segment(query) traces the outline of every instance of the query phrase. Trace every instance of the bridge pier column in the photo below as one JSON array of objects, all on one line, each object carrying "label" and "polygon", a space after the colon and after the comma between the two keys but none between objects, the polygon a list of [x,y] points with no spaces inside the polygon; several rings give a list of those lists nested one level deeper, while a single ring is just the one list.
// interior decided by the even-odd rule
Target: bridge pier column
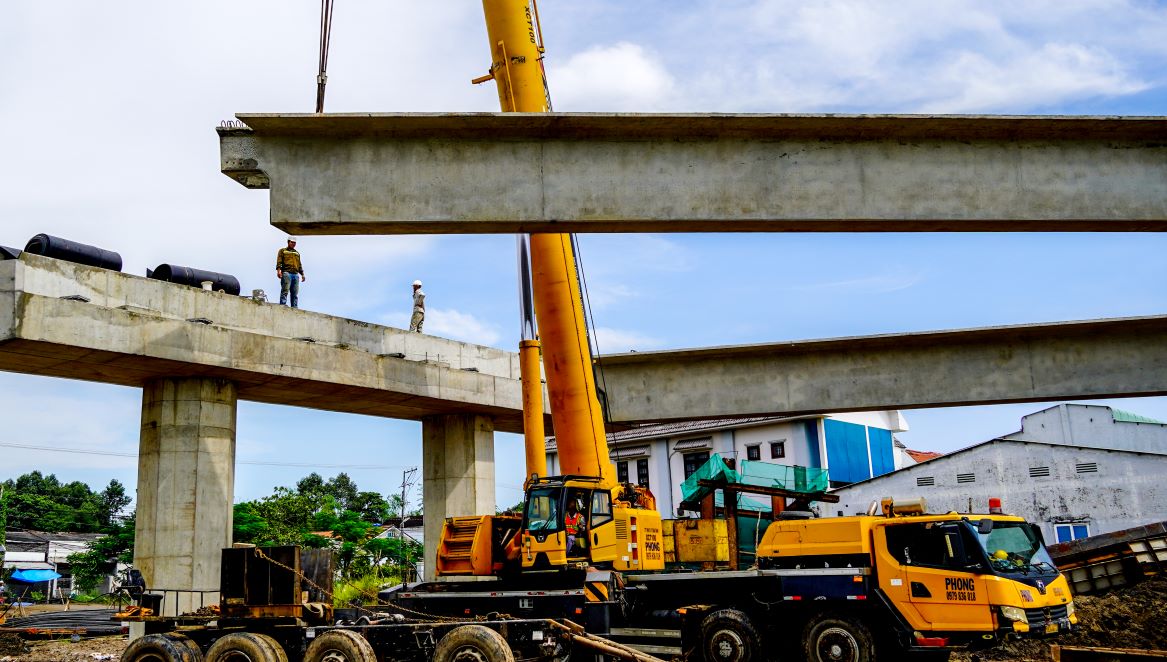
[{"label": "bridge pier column", "polygon": [[[232,544],[233,497],[237,406],[237,385],[224,379],[197,378],[158,378],[144,384],[139,457],[134,565],[142,571],[148,588],[187,589],[215,589],[220,581],[221,549]],[[199,595],[187,594],[178,599],[168,594],[163,607],[166,614],[199,608]],[[205,594],[206,604],[218,601],[218,595]]]},{"label": "bridge pier column", "polygon": [[491,417],[478,415],[440,415],[423,418],[423,499],[425,548],[424,563],[425,580],[433,580],[436,566],[436,553],[443,523],[446,517],[495,513],[494,421]]}]

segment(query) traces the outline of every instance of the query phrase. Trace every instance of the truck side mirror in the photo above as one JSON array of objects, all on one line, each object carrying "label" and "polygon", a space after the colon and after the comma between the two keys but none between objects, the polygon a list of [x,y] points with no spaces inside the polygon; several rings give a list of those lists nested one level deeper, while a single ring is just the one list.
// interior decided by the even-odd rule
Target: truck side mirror
[{"label": "truck side mirror", "polygon": [[978,522],[977,530],[978,534],[985,535],[989,534],[993,529],[994,522],[990,519],[986,518],[982,519]]}]

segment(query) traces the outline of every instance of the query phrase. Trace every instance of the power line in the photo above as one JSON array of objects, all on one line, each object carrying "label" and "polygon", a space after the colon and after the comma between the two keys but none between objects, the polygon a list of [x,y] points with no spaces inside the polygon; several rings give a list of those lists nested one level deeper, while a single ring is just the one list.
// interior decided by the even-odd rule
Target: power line
[{"label": "power line", "polygon": [[[237,460],[236,464],[302,468],[355,469],[372,470],[393,469],[409,465],[366,465],[344,464],[306,463],[258,461]],[[44,446],[4,442],[0,442],[0,447],[5,447],[56,452],[77,453],[81,454],[136,458],[138,454],[132,453],[86,449]]]}]

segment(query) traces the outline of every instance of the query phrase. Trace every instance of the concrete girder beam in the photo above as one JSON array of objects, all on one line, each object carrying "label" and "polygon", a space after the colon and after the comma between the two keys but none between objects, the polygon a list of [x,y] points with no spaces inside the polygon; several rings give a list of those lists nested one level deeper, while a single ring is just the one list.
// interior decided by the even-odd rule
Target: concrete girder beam
[{"label": "concrete girder beam", "polygon": [[786,415],[1115,397],[1167,395],[1167,316],[1154,316],[790,342],[677,351],[641,352],[600,357],[612,421],[626,423],[758,415]]},{"label": "concrete girder beam", "polygon": [[237,115],[247,126],[220,128],[221,170],[249,188],[271,188],[271,223],[296,234],[588,232],[1167,231],[1167,117],[788,115],[504,114],[437,114]]},{"label": "concrete girder beam", "polygon": [[235,382],[239,399],[419,421],[424,416],[454,412],[490,415],[502,431],[522,432],[522,405],[516,353],[226,295],[23,253],[19,259],[0,261],[0,370],[132,386],[175,375],[226,379]]}]

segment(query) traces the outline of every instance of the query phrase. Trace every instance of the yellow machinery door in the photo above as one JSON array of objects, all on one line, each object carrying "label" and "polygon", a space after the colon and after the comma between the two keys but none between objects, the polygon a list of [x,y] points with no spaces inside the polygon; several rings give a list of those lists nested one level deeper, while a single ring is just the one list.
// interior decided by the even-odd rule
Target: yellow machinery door
[{"label": "yellow machinery door", "polygon": [[897,563],[902,580],[899,595],[909,602],[911,609],[935,631],[992,631],[994,622],[989,605],[984,563],[966,526],[958,521],[895,524],[885,528],[887,550]]}]

